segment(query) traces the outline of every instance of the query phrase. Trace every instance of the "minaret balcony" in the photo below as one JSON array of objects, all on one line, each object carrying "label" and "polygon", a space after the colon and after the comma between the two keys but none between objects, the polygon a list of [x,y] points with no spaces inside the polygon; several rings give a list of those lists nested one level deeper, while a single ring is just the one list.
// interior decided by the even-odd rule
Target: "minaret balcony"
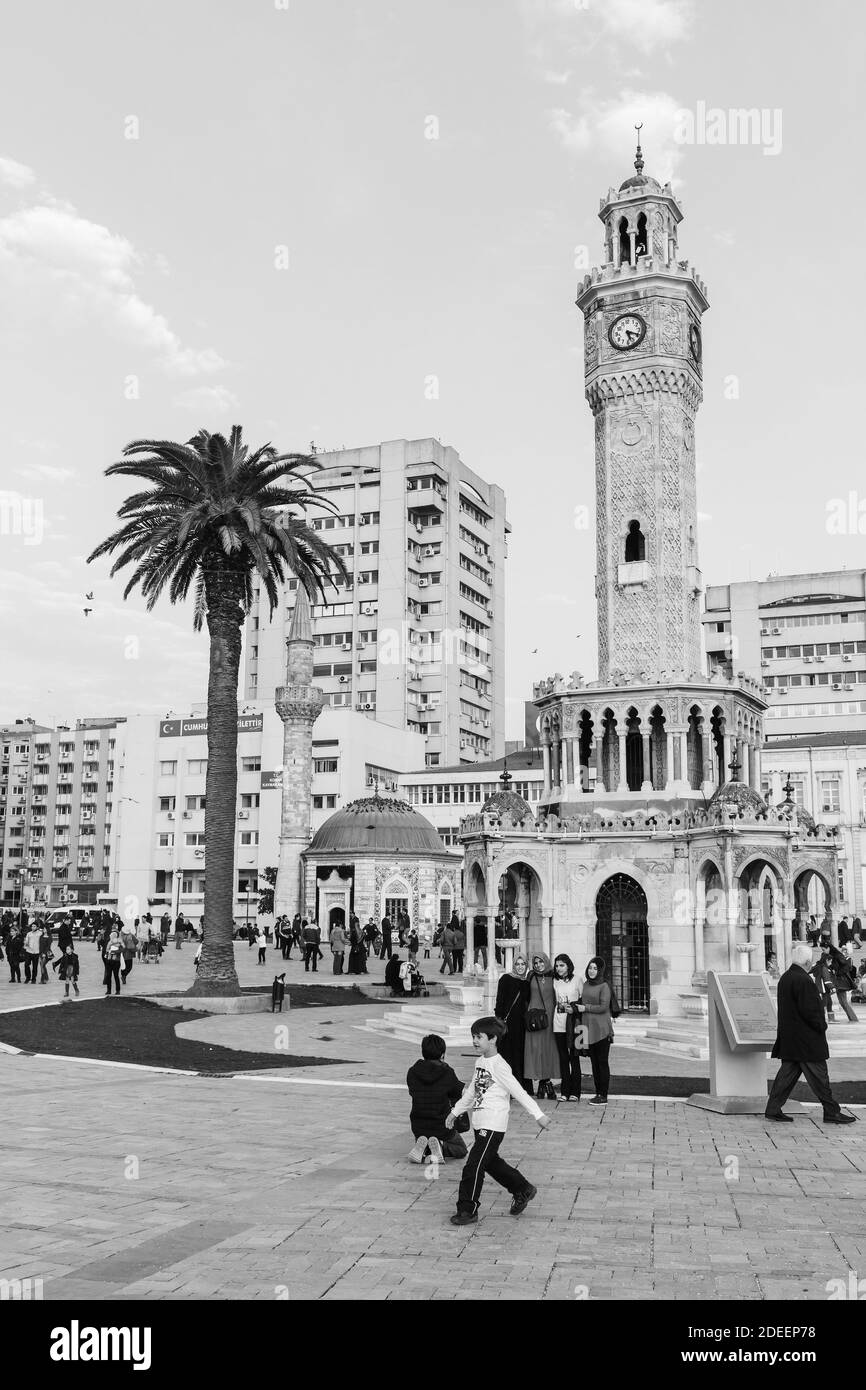
[{"label": "minaret balcony", "polygon": [[687,567],[687,583],[688,587],[693,594],[697,595],[703,592],[703,587],[702,574],[700,570],[697,566],[692,565]]},{"label": "minaret balcony", "polygon": [[650,565],[648,561],[644,560],[619,563],[617,569],[617,583],[620,588],[645,585],[650,581],[651,575]]}]

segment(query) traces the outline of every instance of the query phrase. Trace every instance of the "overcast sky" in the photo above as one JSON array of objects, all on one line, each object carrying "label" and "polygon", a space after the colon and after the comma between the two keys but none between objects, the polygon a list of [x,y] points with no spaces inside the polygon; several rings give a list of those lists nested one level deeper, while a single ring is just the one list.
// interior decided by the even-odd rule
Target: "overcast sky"
[{"label": "overcast sky", "polygon": [[[85,556],[110,528],[128,485],[101,475],[133,437],[180,437],[241,422],[250,440],[298,451],[435,435],[506,492],[513,530],[508,567],[509,734],[518,735],[531,681],[556,669],[595,676],[594,532],[574,529],[574,510],[594,500],[591,417],[582,395],[582,324],[574,303],[581,246],[600,261],[599,197],[632,172],[634,122],[642,120],[646,173],[673,180],[685,206],[679,246],[707,283],[711,307],[704,321],[705,397],[697,428],[701,566],[708,583],[866,563],[866,536],[827,534],[827,504],[853,490],[866,503],[860,416],[863,391],[863,17],[853,3],[656,0],[285,0],[90,0],[84,5],[46,1],[6,9],[0,131],[0,307],[2,484],[8,491],[0,541],[1,718],[67,719],[86,714],[179,710],[205,697],[207,638],[191,634],[191,612],[162,602],[152,616]],[[765,138],[755,143],[689,144],[681,111],[700,121],[699,106],[765,110]]]}]

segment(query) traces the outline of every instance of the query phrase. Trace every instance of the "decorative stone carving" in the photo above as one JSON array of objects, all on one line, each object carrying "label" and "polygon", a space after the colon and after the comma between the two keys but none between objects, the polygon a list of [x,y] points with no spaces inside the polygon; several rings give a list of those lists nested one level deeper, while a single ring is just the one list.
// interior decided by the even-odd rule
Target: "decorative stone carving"
[{"label": "decorative stone carving", "polygon": [[679,308],[670,304],[665,304],[660,307],[659,318],[659,341],[660,351],[665,354],[672,355],[679,354],[682,350],[682,327],[681,314]]},{"label": "decorative stone carving", "polygon": [[584,333],[584,363],[586,372],[592,371],[598,363],[598,344],[596,323],[594,315],[589,315],[585,318]]}]

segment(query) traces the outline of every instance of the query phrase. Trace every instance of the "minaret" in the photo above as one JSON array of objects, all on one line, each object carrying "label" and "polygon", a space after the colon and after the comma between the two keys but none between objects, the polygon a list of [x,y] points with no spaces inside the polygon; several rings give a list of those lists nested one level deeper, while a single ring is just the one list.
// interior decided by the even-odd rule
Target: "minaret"
[{"label": "minaret", "polygon": [[301,856],[308,846],[311,838],[310,818],[312,775],[312,727],[326,701],[323,692],[312,684],[314,645],[309,600],[305,590],[299,585],[287,643],[287,664],[286,685],[276,689],[275,700],[276,709],[284,725],[281,819],[278,869],[274,898],[275,915],[288,914],[290,918],[301,909]]},{"label": "minaret", "polygon": [[683,213],[669,183],[663,186],[643,172],[645,162],[638,142],[633,175],[601,199],[599,217],[604,227],[605,263],[584,279],[576,301],[584,316],[586,397],[595,418],[598,645],[599,680],[603,682],[642,673],[651,680],[702,675],[700,602],[701,578],[698,566],[694,422],[702,396],[701,316],[708,306],[704,284],[686,261],[678,259],[677,236]]}]

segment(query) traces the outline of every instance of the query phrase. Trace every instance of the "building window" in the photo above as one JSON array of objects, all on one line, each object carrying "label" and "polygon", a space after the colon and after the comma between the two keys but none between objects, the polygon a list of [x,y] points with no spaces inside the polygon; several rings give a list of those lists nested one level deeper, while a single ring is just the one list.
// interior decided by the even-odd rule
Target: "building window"
[{"label": "building window", "polygon": [[427,753],[425,756],[425,766],[430,767],[436,767],[440,765],[440,754],[438,753]]},{"label": "building window", "polygon": [[192,775],[206,775],[208,763],[206,759],[191,759],[187,761],[187,772]]},{"label": "building window", "polygon": [[159,808],[160,812],[169,812],[175,810],[176,800],[175,796],[165,796],[159,798]]},{"label": "building window", "polygon": [[314,773],[336,773],[338,770],[338,759],[334,758],[319,758],[314,760]]},{"label": "building window", "polygon": [[819,791],[820,809],[824,812],[837,812],[840,808],[840,786],[839,779],[835,777],[819,777]]},{"label": "building window", "polygon": [[160,776],[172,776],[176,775],[177,769],[177,764],[176,760],[165,760],[160,762]]},{"label": "building window", "polygon": [[258,845],[259,841],[259,836],[258,831],[246,831],[241,833],[240,842],[242,846]]},{"label": "building window", "polygon": [[193,832],[185,834],[185,845],[188,847],[203,847],[206,843],[206,838],[204,832]]},{"label": "building window", "polygon": [[174,834],[171,832],[160,832],[157,836],[157,843],[158,847],[165,848],[173,847],[174,843]]},{"label": "building window", "polygon": [[198,811],[204,811],[206,807],[206,797],[203,795],[194,795],[185,797],[186,810],[191,812]]},{"label": "building window", "polygon": [[245,809],[251,809],[258,808],[260,803],[260,793],[244,793],[241,797],[241,807]]},{"label": "building window", "polygon": [[838,873],[838,896],[841,902],[845,900],[845,870],[840,866],[837,871]]},{"label": "building window", "polygon": [[241,772],[259,772],[261,769],[261,757],[257,755],[255,756],[246,756],[241,758]]}]

